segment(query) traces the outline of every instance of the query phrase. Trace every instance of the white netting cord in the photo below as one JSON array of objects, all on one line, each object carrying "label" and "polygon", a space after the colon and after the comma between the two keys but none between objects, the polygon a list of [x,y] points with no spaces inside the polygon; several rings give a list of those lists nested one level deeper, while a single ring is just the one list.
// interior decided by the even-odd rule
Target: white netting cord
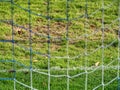
[{"label": "white netting cord", "polygon": [[85,54],[84,52],[85,56],[85,90],[89,89],[88,88],[88,73],[87,69],[88,63],[88,53],[87,48],[88,40],[88,36],[87,32],[88,28],[87,29],[88,25],[88,21],[89,23],[88,18],[88,0],[86,0],[85,9],[85,21],[84,25],[85,35]]},{"label": "white netting cord", "polygon": [[50,0],[47,0],[47,9],[46,7],[47,11],[47,27],[48,37],[47,35],[48,39],[47,43],[48,45],[48,52],[47,50],[48,57],[47,55],[48,59],[48,90],[51,90],[51,84],[50,86],[51,82],[51,76],[49,75],[51,75],[50,62],[51,58],[50,51],[50,42],[51,44],[50,40],[51,36],[50,35],[50,20],[51,22],[50,15]]},{"label": "white netting cord", "polygon": [[105,88],[104,83],[104,27],[105,29],[104,22],[104,0],[102,0],[102,60],[101,58],[102,62],[102,78],[101,76],[102,80],[101,82],[102,86],[102,90],[104,90],[104,86]]},{"label": "white netting cord", "polygon": [[[66,21],[67,19],[66,28],[66,41],[67,39],[66,46],[66,56],[69,57],[69,0],[66,0]],[[70,86],[70,81],[69,72],[69,68],[70,60],[71,59],[67,58],[67,90],[69,90]]]},{"label": "white netting cord", "polygon": [[[107,86],[113,82],[118,78],[118,80],[120,76],[119,75],[120,55],[120,1],[119,4],[119,14],[117,19],[113,20],[113,22],[107,27],[110,27],[114,22],[119,21],[118,39],[118,65],[118,66],[115,67],[115,68],[117,67],[118,69],[118,76],[109,81],[110,82],[105,83],[104,78],[105,74],[104,76],[104,72],[106,68],[107,67],[108,67],[116,61],[117,61],[116,59],[114,60],[113,60],[105,66],[104,65],[104,57],[105,59],[104,53],[104,49],[109,47],[113,45],[117,40],[114,40],[110,43],[105,46],[104,43],[104,34],[105,30],[104,32],[105,27],[104,22],[105,21],[104,18],[105,15],[104,10],[106,7],[109,8],[114,4],[110,4],[109,7],[105,6],[104,4],[104,0],[101,0],[102,4],[102,43],[100,44],[103,44],[94,50],[90,52],[87,51],[88,47],[88,40],[89,36],[92,36],[96,34],[96,30],[94,33],[88,35],[87,32],[87,28],[88,22],[87,18],[86,14],[87,16],[87,10],[85,13],[85,17],[84,15],[85,21],[85,28],[84,26],[85,31],[84,35],[79,37],[80,38],[76,38],[73,40],[80,39],[82,37],[86,38],[85,39],[85,49],[84,47],[85,51],[82,54],[74,56],[75,57],[70,57],[69,54],[69,44],[70,40],[72,40],[73,39],[69,39],[68,33],[69,29],[69,14],[68,16],[69,10],[68,11],[69,5],[69,0],[66,0],[66,12],[67,22],[66,27],[67,25],[66,32],[66,42],[67,40],[66,47],[66,56],[62,57],[56,56],[51,57],[50,54],[50,35],[48,35],[48,66],[47,64],[48,68],[48,70],[47,68],[48,73],[43,72],[42,70],[34,69],[31,68],[30,71],[30,85],[27,85],[15,79],[14,80],[14,90],[16,90],[16,83],[17,83],[32,90],[38,90],[34,88],[33,87],[33,83],[32,79],[33,79],[32,73],[35,72],[39,74],[45,75],[48,76],[48,90],[52,89],[51,88],[50,84],[52,83],[50,79],[51,79],[51,77],[59,78],[64,77],[68,78],[67,79],[67,90],[71,89],[70,88],[70,79],[76,78],[82,76],[80,75],[85,75],[85,90],[88,90],[88,76],[90,73],[94,73],[95,71],[99,70],[103,71],[101,73],[101,77],[102,79],[101,84],[97,86],[94,88],[92,89],[95,90],[101,87],[102,87],[102,90],[106,89],[105,88],[105,86]],[[51,70],[50,63],[50,59],[52,58],[57,58],[62,60],[63,59],[67,59],[67,68],[61,69],[59,69],[60,71],[65,70],[67,73],[64,75],[53,75],[50,73],[52,69]],[[102,65],[97,67],[92,67],[94,68],[90,70],[92,71],[88,71],[89,67],[88,66],[88,58],[89,60],[88,56],[95,53],[99,50],[101,49],[102,51],[102,60],[101,58]],[[85,66],[84,65],[83,69],[80,67],[70,68],[70,60],[73,60],[77,58],[81,58],[79,57],[83,57],[86,59],[84,60]],[[49,15],[50,11],[49,13],[50,6],[49,8],[50,0],[47,0],[47,5],[48,21],[47,19],[48,23],[48,31],[49,33],[50,21]],[[80,73],[70,76],[70,70],[76,70],[78,69],[85,70],[84,72]],[[98,9],[97,11],[96,11],[89,15],[93,15],[99,11]],[[86,0],[86,11],[88,7],[87,8],[88,1]],[[29,1],[28,5],[29,3],[29,9],[30,11],[30,0],[27,1]],[[29,16],[31,14],[29,11]],[[32,68],[32,63],[31,66]],[[114,69],[114,65],[113,67]],[[82,82],[81,80],[80,82]],[[30,32],[31,34],[31,31]]]}]

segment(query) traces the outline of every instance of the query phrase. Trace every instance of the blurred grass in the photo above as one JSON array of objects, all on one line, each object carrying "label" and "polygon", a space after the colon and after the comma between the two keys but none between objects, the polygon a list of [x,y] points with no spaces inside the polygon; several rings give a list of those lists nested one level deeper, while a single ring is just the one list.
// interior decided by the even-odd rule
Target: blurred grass
[{"label": "blurred grass", "polygon": [[[102,33],[101,29],[102,23],[102,0],[88,0],[88,13],[89,17],[87,20],[83,17],[82,17],[85,13],[85,0],[70,0],[69,3],[69,55],[71,58],[77,56],[81,56],[74,59],[70,59],[70,68],[85,66],[85,43],[86,38],[85,37],[85,33],[91,36],[87,36],[87,49],[89,56],[87,56],[87,66],[90,67],[95,66],[95,63],[99,62],[99,66],[102,65],[102,48],[98,49],[95,53],[89,54],[94,51],[102,45]],[[50,15],[51,19],[50,24],[50,30],[51,42],[50,47],[51,57],[50,64],[51,68],[58,67],[63,68],[67,68],[67,59],[58,58],[58,59],[54,57],[63,57],[67,56],[66,49],[66,23],[67,25],[66,16],[66,0],[50,0]],[[47,43],[47,37],[46,39],[48,33],[47,28],[47,22],[46,18],[47,14],[47,0],[31,0],[31,12],[32,22],[31,24],[33,33],[32,34],[32,46],[33,54],[32,52],[33,64],[33,68],[48,69],[48,59],[46,54],[48,50]],[[117,39],[118,35],[118,20],[114,22],[114,20],[118,18],[118,0],[104,0],[105,6],[105,14],[104,16],[105,20],[104,24],[105,26],[104,45],[107,46],[115,40],[117,40],[107,48],[105,48],[104,53],[104,64],[106,65],[114,60],[116,61],[109,65],[114,66],[118,64],[117,60],[118,50],[118,43]],[[30,63],[29,42],[29,31],[20,28],[14,25],[15,52],[14,59],[22,64],[16,64],[16,69],[25,69],[24,65],[29,67]],[[9,20],[11,20],[11,4],[8,2],[0,2],[0,20],[7,20],[6,24],[5,22],[0,22],[0,40],[5,40],[12,39],[11,32],[12,34],[11,26]],[[28,28],[29,22],[28,4],[27,0],[14,0],[14,23],[23,27]],[[0,43],[0,60],[12,60],[12,43]],[[101,83],[101,70],[98,70],[88,76],[88,90],[90,90]],[[33,73],[34,75],[33,79],[35,79],[33,83],[35,87],[40,88],[40,90],[47,90],[47,76],[38,74],[39,73]],[[78,77],[70,80],[70,90],[84,90],[85,78],[85,74]],[[64,78],[51,78],[51,90],[66,90],[66,80],[65,76]],[[17,79],[27,84],[30,84],[29,73],[27,75],[22,72],[17,72]],[[117,70],[105,70],[106,83],[108,82],[117,76]],[[5,90],[13,90],[13,82],[7,81],[9,82],[1,81],[0,89]],[[13,63],[1,63],[0,66],[2,71],[4,69],[9,70],[13,69]],[[117,80],[105,87],[106,90],[116,90],[117,86]],[[26,88],[19,85],[17,85],[18,90],[27,90]],[[79,72],[85,72],[76,70],[74,71],[70,71],[70,73],[75,74]],[[12,77],[8,72],[5,77]],[[2,73],[0,77],[3,77],[5,73]],[[58,73],[54,71],[50,73]],[[5,87],[6,83],[7,83],[8,87]],[[35,14],[39,15],[41,16],[36,16]],[[54,39],[58,37],[60,39]],[[66,71],[62,73],[66,74]],[[111,76],[106,76],[109,74]],[[29,82],[24,82],[27,80]],[[40,35],[33,34],[35,33]]]}]

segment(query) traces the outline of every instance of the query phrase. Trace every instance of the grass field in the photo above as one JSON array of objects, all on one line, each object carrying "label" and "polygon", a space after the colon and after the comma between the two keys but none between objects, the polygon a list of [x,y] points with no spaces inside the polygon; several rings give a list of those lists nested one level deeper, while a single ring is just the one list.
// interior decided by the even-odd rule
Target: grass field
[{"label": "grass field", "polygon": [[[69,70],[70,80],[70,90],[85,90],[85,80],[86,78],[85,67],[92,68],[87,70],[88,72],[88,83],[87,90],[91,90],[101,84],[102,80],[102,64],[106,67],[104,71],[104,78],[105,90],[116,90],[118,87],[118,83],[117,76],[119,72],[117,68],[118,64],[118,32],[119,28],[118,13],[119,15],[118,8],[118,0],[104,0],[105,7],[104,12],[104,40],[103,41],[102,25],[102,0],[88,0],[88,8],[86,9],[86,4],[85,0],[69,0],[69,9],[68,7],[69,22],[67,22],[66,17],[66,0],[50,0],[50,18],[51,16],[50,25],[50,56],[51,56],[50,60],[51,76],[51,82],[50,87],[51,85],[51,90],[67,90],[67,78],[66,76],[58,78],[52,76],[57,75],[67,75],[68,60],[67,55],[67,49],[66,51],[67,45],[66,34],[67,30],[66,29],[68,24],[69,29],[68,31],[69,43],[68,47],[69,55],[69,68],[72,70]],[[0,90],[13,90],[13,86],[14,84],[13,80],[2,80],[5,78],[13,78],[15,74],[12,68],[16,68],[16,79],[21,82],[27,85],[30,85],[30,74],[29,70],[30,66],[30,59],[29,36],[29,22],[28,1],[26,0],[14,0],[13,6],[14,10],[13,9],[14,34],[14,38],[15,42],[14,47],[14,58],[17,62],[9,61],[13,59],[12,54],[12,43],[8,42],[0,42]],[[47,24],[48,22],[46,18],[47,14],[47,0],[31,0],[31,16],[32,40],[32,65],[34,70],[33,73],[33,87],[39,90],[48,90],[48,75],[40,74],[36,72],[41,72],[48,73],[48,59],[47,55],[48,51],[48,31]],[[0,40],[11,40],[12,38],[11,19],[12,21],[11,10],[11,2],[0,2]],[[16,84],[16,90],[31,90],[17,83]],[[102,50],[102,39],[104,44],[104,58],[102,63],[103,48]],[[85,13],[85,10],[87,10],[89,16],[87,19],[84,17]],[[79,77],[73,77],[80,73],[85,73],[77,76]],[[96,90],[102,90],[102,86],[101,86]],[[88,54],[87,56],[85,55],[86,51]],[[106,68],[110,66],[112,68]],[[87,32],[87,37],[86,35]]]}]

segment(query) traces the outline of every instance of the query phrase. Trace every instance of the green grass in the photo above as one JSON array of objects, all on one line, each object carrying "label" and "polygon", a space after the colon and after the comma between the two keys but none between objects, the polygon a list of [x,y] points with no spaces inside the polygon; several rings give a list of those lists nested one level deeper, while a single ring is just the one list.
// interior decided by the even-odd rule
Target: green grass
[{"label": "green grass", "polygon": [[[39,89],[40,90],[47,90],[48,78],[48,76],[44,75],[39,75],[39,74],[34,72],[33,75],[33,85],[34,87]],[[96,85],[102,84],[101,83],[101,70],[97,70],[96,72],[89,74],[88,75],[88,89],[90,89],[90,90],[96,87]],[[51,77],[51,89],[54,90],[66,90],[67,86],[67,81],[66,77],[59,78]],[[78,90],[79,87],[80,90],[84,90],[85,88],[85,75],[81,75],[81,76],[74,78],[70,79],[70,90]],[[17,76],[17,80],[18,80],[24,83],[25,84],[30,85],[30,75],[28,72],[27,74],[24,72],[19,72],[15,75]],[[116,72],[118,71],[114,70],[106,70],[105,73],[105,84],[111,80],[112,77],[112,79],[116,77]],[[13,90],[13,81],[2,81],[0,82],[1,84],[0,88]],[[116,80],[110,84],[105,86],[105,90],[116,90],[117,88],[117,83],[118,81]],[[59,71],[55,70],[57,71],[51,71],[51,74],[57,75],[60,74],[66,74],[66,71]],[[17,89],[18,90],[29,90],[29,89],[24,87],[24,86],[17,84],[16,83]],[[70,75],[74,75],[84,71],[77,70],[75,71],[70,71]],[[101,90],[101,88],[100,88],[96,90]],[[5,73],[2,74],[5,75]],[[7,74],[10,75],[10,73]]]},{"label": "green grass", "polygon": [[[85,14],[85,0],[69,0],[69,39],[69,54],[70,58],[77,56],[79,56],[78,58],[70,59],[70,63],[69,67],[74,69],[76,67],[85,67],[86,57],[87,59],[87,67],[95,67],[96,62],[100,62],[98,66],[102,66],[102,48],[98,49],[95,53],[91,53],[102,45],[102,29],[101,31],[102,22],[101,24],[102,18],[102,0],[88,0],[88,12],[89,18],[86,20],[84,17],[80,18],[79,17]],[[54,68],[67,69],[67,58],[54,58],[57,57],[63,57],[67,56],[66,47],[66,23],[67,25],[66,16],[66,0],[50,0],[50,15],[51,19],[50,24],[50,37],[51,35],[50,52],[51,56],[50,63],[50,67],[54,69]],[[31,23],[33,34],[32,32],[32,50],[33,68],[42,69],[44,70],[41,72],[47,72],[48,64],[47,51],[48,53],[47,34],[47,21],[45,17],[47,16],[47,4],[46,0],[31,0],[31,7],[32,15],[31,13],[32,23]],[[104,65],[107,65],[114,60],[116,60],[108,66],[117,66],[118,62],[117,60],[118,54],[118,43],[117,39],[118,33],[117,35],[118,29],[118,19],[116,22],[112,23],[118,16],[118,0],[104,0],[105,6],[105,14],[104,16],[105,22],[104,45],[106,46],[116,40],[110,47],[104,49]],[[14,57],[17,62],[15,66],[17,70],[22,69],[26,69],[25,64],[28,68],[30,64],[29,41],[29,31],[20,28],[14,25],[15,53]],[[0,21],[0,40],[5,40],[12,39],[12,32],[10,23],[11,17],[11,6],[10,2],[0,2],[0,20],[8,20],[6,23]],[[14,23],[23,27],[28,28],[29,20],[29,14],[27,10],[28,6],[27,0],[14,0]],[[40,90],[46,90],[49,88],[47,87],[48,81],[48,76],[40,74],[33,72],[33,87],[34,87]],[[102,78],[102,71],[103,70],[99,69],[94,72],[88,74],[88,90],[91,90],[97,86],[101,84]],[[12,60],[12,43],[0,43],[0,60]],[[86,73],[78,77],[70,79],[70,90],[85,90],[85,83]],[[51,90],[66,90],[67,86],[67,77],[57,78],[51,76]],[[14,62],[0,62],[0,70],[6,70],[9,72],[0,72],[0,78],[10,78],[14,77],[14,73],[9,71],[14,68]],[[16,79],[30,86],[30,71],[20,71],[22,72],[16,71]],[[105,69],[104,77],[104,81],[106,85],[110,80],[117,77],[117,69]],[[8,81],[0,80],[0,90],[13,90],[13,81]],[[118,81],[116,79],[115,81],[105,86],[105,90],[117,90]],[[58,75],[60,74],[64,75],[68,74],[66,70],[51,70],[51,74]],[[78,69],[76,70],[69,70],[70,77],[80,73],[85,72],[85,70]],[[17,83],[16,86],[16,90],[30,90]],[[85,49],[86,37],[87,39],[87,44],[86,48],[89,55],[85,57]],[[92,36],[85,37],[85,33]],[[97,13],[93,13],[99,9],[101,9]],[[38,16],[34,15],[34,13],[42,15]],[[43,36],[36,35],[34,33],[38,33]],[[102,90],[102,87],[101,87],[96,90]],[[20,7],[24,8],[25,10],[21,9]],[[109,5],[113,5],[110,8]],[[93,36],[92,33],[96,33]],[[37,51],[40,54],[36,54]],[[18,33],[20,30],[21,34]],[[87,71],[92,71],[91,69]],[[54,39],[59,38],[61,39]]]}]

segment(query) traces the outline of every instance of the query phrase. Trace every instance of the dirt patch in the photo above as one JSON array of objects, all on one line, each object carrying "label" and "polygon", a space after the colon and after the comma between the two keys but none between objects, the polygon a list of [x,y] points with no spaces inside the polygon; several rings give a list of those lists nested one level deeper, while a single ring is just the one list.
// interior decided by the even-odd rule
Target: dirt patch
[{"label": "dirt patch", "polygon": [[48,35],[48,33],[52,36],[59,36],[57,37],[62,36],[63,36],[66,31],[66,25],[64,23],[58,22],[54,22],[56,23],[52,23],[49,27],[49,32],[48,30],[48,26],[46,25],[36,25],[33,30],[33,32],[40,33],[46,35]]}]

